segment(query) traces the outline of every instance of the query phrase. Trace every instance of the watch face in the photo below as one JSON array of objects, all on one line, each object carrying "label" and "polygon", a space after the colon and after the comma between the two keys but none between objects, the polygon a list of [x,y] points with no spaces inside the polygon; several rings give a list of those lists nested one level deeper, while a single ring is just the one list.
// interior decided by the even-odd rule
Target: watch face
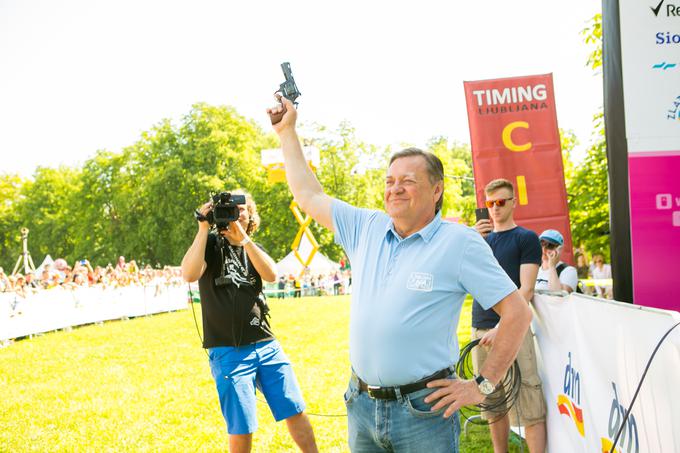
[{"label": "watch face", "polygon": [[481,393],[488,396],[489,395],[493,392],[495,388],[493,384],[489,381],[485,379],[485,380],[480,383],[479,386]]}]

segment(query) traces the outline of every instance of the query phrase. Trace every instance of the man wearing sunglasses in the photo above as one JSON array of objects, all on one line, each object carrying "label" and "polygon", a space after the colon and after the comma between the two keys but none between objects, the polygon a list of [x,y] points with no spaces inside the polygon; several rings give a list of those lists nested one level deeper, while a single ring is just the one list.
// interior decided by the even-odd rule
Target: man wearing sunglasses
[{"label": "man wearing sunglasses", "polygon": [[[505,179],[496,179],[487,184],[485,188],[486,201],[490,219],[480,219],[474,227],[485,239],[502,268],[518,287],[520,293],[528,303],[532,299],[538,270],[541,260],[541,247],[536,233],[515,224],[513,215],[516,204],[513,184]],[[524,426],[526,439],[530,452],[544,452],[546,445],[546,429],[545,424],[546,408],[537,367],[533,335],[530,329],[525,335],[516,359],[519,365],[522,379],[518,401],[514,407],[508,408],[502,405],[492,412],[483,412],[482,417],[490,421],[489,427],[495,453],[508,451],[508,445],[510,424]],[[504,322],[493,310],[485,310],[475,299],[472,312],[472,340],[480,339],[480,345],[472,350],[472,361],[475,372],[483,367],[498,330],[497,325]],[[489,398],[490,402],[501,401],[505,396],[502,389],[494,392]]]},{"label": "man wearing sunglasses", "polygon": [[553,229],[543,231],[539,237],[542,249],[542,262],[538,272],[535,289],[572,292],[577,288],[578,282],[578,276],[576,268],[560,261],[560,258],[564,241],[562,234],[558,231]]}]

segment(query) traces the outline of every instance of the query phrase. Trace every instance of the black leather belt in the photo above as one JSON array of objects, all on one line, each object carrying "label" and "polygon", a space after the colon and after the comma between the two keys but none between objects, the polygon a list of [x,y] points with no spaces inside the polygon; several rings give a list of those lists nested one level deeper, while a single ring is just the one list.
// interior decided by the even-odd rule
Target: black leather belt
[{"label": "black leather belt", "polygon": [[360,393],[362,391],[367,392],[369,398],[387,400],[397,400],[397,388],[402,396],[426,388],[428,383],[434,380],[446,378],[453,374],[451,368],[446,368],[437,372],[432,375],[415,382],[401,386],[393,387],[382,387],[369,385],[363,381],[355,374],[358,381]]}]

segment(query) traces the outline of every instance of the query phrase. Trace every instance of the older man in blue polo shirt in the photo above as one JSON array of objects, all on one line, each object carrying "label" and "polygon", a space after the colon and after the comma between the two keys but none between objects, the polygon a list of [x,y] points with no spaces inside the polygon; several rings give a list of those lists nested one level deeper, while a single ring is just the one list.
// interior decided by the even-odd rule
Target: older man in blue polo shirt
[{"label": "older man in blue polo shirt", "polygon": [[[343,246],[352,264],[353,282],[350,323],[350,357],[352,376],[345,398],[348,411],[349,446],[353,452],[457,452],[459,431],[458,408],[481,403],[494,389],[514,359],[531,320],[531,313],[514,284],[498,264],[489,247],[473,229],[442,221],[443,167],[440,160],[432,154],[413,148],[401,151],[392,156],[386,178],[384,212],[353,207],[326,194],[305,161],[295,127],[297,113],[292,103],[283,98],[286,112],[274,128],[281,140],[288,183],[298,204],[319,223],[335,232],[336,241]],[[486,309],[493,308],[502,318],[493,348],[475,380],[458,380],[453,375],[453,368],[458,358],[457,325],[463,301],[468,292]],[[278,115],[284,110],[281,105],[268,110],[269,115]]]}]

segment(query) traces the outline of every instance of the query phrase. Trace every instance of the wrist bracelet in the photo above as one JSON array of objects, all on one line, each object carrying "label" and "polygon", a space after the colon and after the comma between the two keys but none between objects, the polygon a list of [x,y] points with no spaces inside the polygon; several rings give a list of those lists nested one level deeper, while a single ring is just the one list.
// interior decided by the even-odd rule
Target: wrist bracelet
[{"label": "wrist bracelet", "polygon": [[202,222],[204,222],[208,220],[207,217],[202,214],[197,210],[195,210],[194,213],[194,215],[197,221]]},{"label": "wrist bracelet", "polygon": [[245,238],[245,239],[238,243],[238,245],[243,247],[247,245],[247,244],[251,242],[251,239],[248,237]]}]

